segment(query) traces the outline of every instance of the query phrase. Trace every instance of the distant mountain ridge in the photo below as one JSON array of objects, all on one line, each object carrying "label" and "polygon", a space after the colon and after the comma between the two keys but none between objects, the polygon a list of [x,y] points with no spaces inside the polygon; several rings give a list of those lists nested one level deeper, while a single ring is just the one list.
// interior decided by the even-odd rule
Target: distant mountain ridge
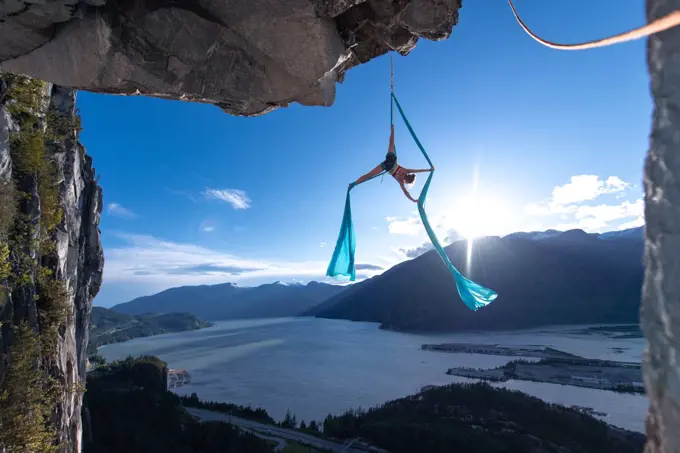
[{"label": "distant mountain ridge", "polygon": [[458,295],[454,281],[435,252],[428,252],[415,259],[401,263],[380,275],[357,284],[306,313],[318,317],[377,322],[388,328],[412,331],[447,331],[469,329],[515,329],[555,324],[628,323],[638,322],[643,269],[642,261],[643,243],[642,228],[602,234],[588,234],[581,230],[517,233],[503,237],[489,237],[474,240],[471,269],[466,266],[467,241],[459,241],[445,248],[454,265],[470,278],[499,292],[498,300],[474,313],[464,306]]},{"label": "distant mountain ridge", "polygon": [[115,305],[111,309],[121,313],[136,315],[146,313],[187,312],[206,320],[248,319],[250,318],[298,316],[324,301],[342,292],[345,287],[316,282],[311,282],[306,285],[300,284],[284,284],[277,282],[253,287],[240,287],[231,283],[214,285],[188,286],[172,288],[150,296],[140,297],[126,303]]},{"label": "distant mountain ridge", "polygon": [[543,231],[525,232],[517,232],[503,237],[506,238],[540,240],[552,238],[568,233],[582,235],[586,235],[607,240],[626,237],[633,239],[638,238],[642,241],[643,237],[643,227],[636,227],[627,229],[602,233],[586,233],[585,231],[577,229],[565,231],[560,231],[552,229]]},{"label": "distant mountain ridge", "polygon": [[149,314],[135,316],[121,313],[101,307],[92,307],[88,350],[90,354],[94,354],[99,346],[107,344],[121,342],[136,338],[144,337],[166,333],[194,330],[209,327],[213,324],[203,321],[191,314],[185,313]]}]

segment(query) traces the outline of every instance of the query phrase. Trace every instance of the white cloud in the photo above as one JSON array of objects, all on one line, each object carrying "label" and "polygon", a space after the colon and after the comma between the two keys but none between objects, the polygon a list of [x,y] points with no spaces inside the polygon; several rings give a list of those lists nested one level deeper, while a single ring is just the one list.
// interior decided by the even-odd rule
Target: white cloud
[{"label": "white cloud", "polygon": [[[410,259],[415,258],[429,251],[434,249],[432,242],[428,239],[417,245],[411,246],[392,248],[396,253],[404,258]],[[438,236],[444,238],[441,242],[442,246],[447,246],[457,241],[465,239],[454,229],[450,229],[444,234]],[[442,224],[437,226],[441,228]]]},{"label": "white cloud", "polygon": [[644,202],[641,198],[633,202],[625,201],[617,205],[607,205],[603,204],[594,206],[579,206],[574,215],[576,219],[580,220],[590,218],[596,218],[604,222],[609,222],[631,217],[640,217],[643,215],[644,207]]},{"label": "white cloud", "polygon": [[321,248],[323,248],[328,244],[325,242],[321,242],[320,245]]},{"label": "white cloud", "polygon": [[434,248],[431,242],[425,241],[418,245],[409,247],[402,247],[393,249],[400,255],[405,258],[410,259],[415,258],[433,249]]},{"label": "white cloud", "polygon": [[130,219],[138,217],[135,212],[124,207],[118,203],[114,202],[107,205],[107,214],[117,217]]},{"label": "white cloud", "polygon": [[644,217],[645,216],[641,216],[631,221],[618,225],[618,229],[623,230],[631,228],[641,227],[645,224]]},{"label": "white cloud", "polygon": [[[618,230],[641,226],[644,222],[643,217],[644,203],[642,199],[638,199],[633,202],[625,201],[617,205],[607,205],[603,204],[594,206],[579,206],[574,215],[575,222],[558,225],[555,229],[561,230],[574,229],[582,229],[589,232],[602,232],[614,229]],[[635,219],[622,223],[617,223],[630,218]]]},{"label": "white cloud", "polygon": [[623,191],[631,185],[615,176],[610,176],[604,181],[595,175],[578,175],[571,177],[570,182],[562,186],[555,187],[552,194],[552,200],[555,205],[564,205],[592,200],[604,194],[618,193]]},{"label": "white cloud", "polygon": [[[225,252],[194,245],[165,241],[151,236],[128,234],[116,234],[118,239],[123,240],[124,244],[116,247],[109,247],[105,250],[106,262],[105,283],[114,285],[127,284],[142,288],[151,288],[155,291],[185,285],[213,284],[226,282],[253,283],[259,284],[278,280],[289,281],[302,278],[333,283],[338,282],[325,276],[328,261],[280,261],[242,258]],[[374,263],[365,263],[357,265],[357,270],[362,270],[363,278],[382,272],[385,266]]]},{"label": "white cloud", "polygon": [[388,230],[391,234],[398,235],[396,234],[407,235],[418,235],[424,230],[420,220],[417,216],[414,216],[404,219],[396,217],[386,217],[386,221],[388,222]]},{"label": "white cloud", "polygon": [[525,214],[533,216],[572,215],[578,211],[578,204],[593,200],[603,195],[610,194],[615,194],[622,196],[631,185],[616,176],[611,176],[604,180],[595,175],[577,175],[571,177],[569,183],[554,188],[550,199],[537,203],[531,203],[525,206]]},{"label": "white cloud", "polygon": [[230,204],[235,209],[248,209],[251,205],[251,201],[244,190],[233,189],[207,189],[202,193],[207,198],[223,201]]},{"label": "white cloud", "polygon": [[616,176],[611,176],[604,180],[595,175],[579,175],[571,177],[569,183],[554,188],[550,199],[537,203],[531,203],[525,206],[525,215],[533,217],[552,217],[557,220],[547,222],[551,228],[559,230],[580,229],[590,232],[601,232],[633,225],[639,226],[643,213],[644,204],[642,199],[626,200],[620,201],[616,204],[601,204],[593,205],[588,203],[604,195],[616,195],[619,200],[626,196],[626,191],[634,186]]},{"label": "white cloud", "polygon": [[217,228],[215,222],[209,219],[204,219],[201,223],[199,227],[199,230],[203,232],[210,233],[216,231]]}]

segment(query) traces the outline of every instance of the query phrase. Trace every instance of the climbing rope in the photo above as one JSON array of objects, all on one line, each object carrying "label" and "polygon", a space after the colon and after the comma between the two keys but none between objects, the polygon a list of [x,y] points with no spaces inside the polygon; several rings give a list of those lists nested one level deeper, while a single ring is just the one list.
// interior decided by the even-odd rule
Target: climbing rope
[{"label": "climbing rope", "polygon": [[602,47],[621,43],[638,39],[667,30],[676,26],[680,25],[680,11],[674,11],[661,18],[655,20],[646,25],[613,36],[585,42],[572,44],[565,44],[549,41],[538,36],[532,31],[528,27],[522,20],[517,12],[512,0],[508,0],[509,4],[516,19],[519,24],[528,35],[541,44],[550,48],[561,50],[582,50]]}]

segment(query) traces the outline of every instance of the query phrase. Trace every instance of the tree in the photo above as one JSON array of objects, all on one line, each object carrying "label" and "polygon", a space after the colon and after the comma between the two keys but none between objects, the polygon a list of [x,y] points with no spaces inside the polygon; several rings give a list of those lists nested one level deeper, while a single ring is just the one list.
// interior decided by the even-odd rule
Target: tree
[{"label": "tree", "polygon": [[282,427],[291,428],[295,428],[297,427],[297,423],[295,415],[294,415],[289,411],[291,410],[287,410],[285,417],[282,423],[281,424]]}]

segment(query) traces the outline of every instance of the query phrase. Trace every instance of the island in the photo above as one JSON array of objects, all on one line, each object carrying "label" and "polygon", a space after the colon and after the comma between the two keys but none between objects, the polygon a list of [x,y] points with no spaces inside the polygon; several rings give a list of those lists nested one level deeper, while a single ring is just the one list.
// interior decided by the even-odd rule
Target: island
[{"label": "island", "polygon": [[641,365],[637,363],[577,358],[568,359],[562,358],[550,358],[532,362],[524,360],[514,360],[500,367],[490,369],[452,368],[448,370],[446,374],[489,381],[502,382],[510,380],[519,380],[551,383],[606,390],[624,393],[644,393],[644,385],[642,381]]},{"label": "island", "polygon": [[641,394],[645,392],[640,363],[630,362],[590,359],[545,346],[509,346],[490,344],[447,343],[443,344],[422,344],[423,350],[453,353],[493,355],[511,357],[536,358],[540,360],[534,361],[520,359],[509,362],[502,366],[490,369],[478,369],[466,367],[450,368],[446,374],[473,379],[496,382],[505,382],[511,380],[519,380],[550,383],[613,391],[623,393],[636,393]]},{"label": "island", "polygon": [[477,354],[490,355],[531,357],[540,358],[580,358],[579,356],[562,351],[553,348],[541,346],[507,346],[488,344],[449,343],[448,343],[442,344],[425,344],[421,346],[423,350],[454,353]]}]

